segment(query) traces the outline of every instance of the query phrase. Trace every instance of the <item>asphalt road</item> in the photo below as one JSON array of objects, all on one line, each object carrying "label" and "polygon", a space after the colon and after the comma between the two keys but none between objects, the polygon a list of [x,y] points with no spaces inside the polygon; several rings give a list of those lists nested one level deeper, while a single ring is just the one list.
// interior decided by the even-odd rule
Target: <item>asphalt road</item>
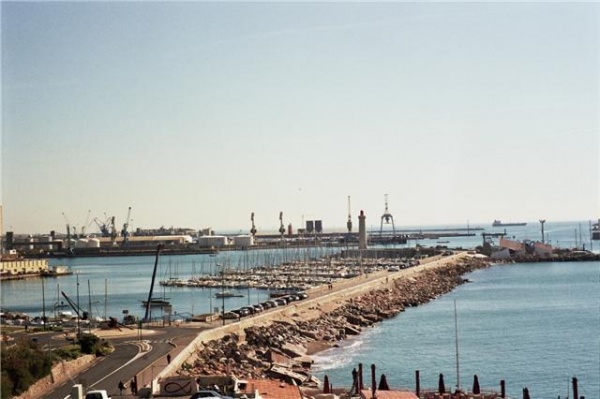
[{"label": "asphalt road", "polygon": [[[183,328],[167,328],[154,335],[149,335],[143,339],[144,343],[140,342],[136,337],[110,339],[116,350],[108,356],[98,358],[91,364],[89,368],[74,376],[68,381],[39,399],[63,399],[70,395],[72,386],[79,383],[83,385],[85,389],[105,389],[112,398],[119,397],[118,382],[123,381],[128,386],[134,375],[138,375],[142,370],[149,369],[151,374],[159,372],[166,364],[166,354],[173,351],[175,347],[174,342],[178,346],[186,346],[200,330],[196,328],[191,329]],[[138,380],[138,388],[142,388],[143,382]],[[130,394],[129,390],[125,393]]]}]

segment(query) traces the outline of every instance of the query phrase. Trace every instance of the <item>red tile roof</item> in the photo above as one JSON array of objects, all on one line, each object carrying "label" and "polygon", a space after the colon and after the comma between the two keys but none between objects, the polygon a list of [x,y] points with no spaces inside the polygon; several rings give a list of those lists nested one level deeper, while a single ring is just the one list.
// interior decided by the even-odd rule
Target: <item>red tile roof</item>
[{"label": "red tile roof", "polygon": [[257,390],[263,399],[302,399],[302,395],[300,391],[299,387],[284,382],[273,380],[257,380],[249,379],[247,382],[245,392],[248,396],[256,390]]}]

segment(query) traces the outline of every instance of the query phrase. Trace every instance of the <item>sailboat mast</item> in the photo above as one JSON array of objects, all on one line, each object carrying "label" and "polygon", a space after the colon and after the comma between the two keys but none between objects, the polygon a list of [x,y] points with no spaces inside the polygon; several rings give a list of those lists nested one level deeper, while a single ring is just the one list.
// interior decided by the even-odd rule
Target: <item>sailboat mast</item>
[{"label": "sailboat mast", "polygon": [[108,320],[107,317],[107,279],[105,279],[105,286],[104,304],[104,320]]},{"label": "sailboat mast", "polygon": [[458,334],[457,312],[456,301],[456,300],[454,300],[454,307],[455,329],[455,341],[456,361],[457,383],[457,389],[460,390],[460,377],[459,356]]}]

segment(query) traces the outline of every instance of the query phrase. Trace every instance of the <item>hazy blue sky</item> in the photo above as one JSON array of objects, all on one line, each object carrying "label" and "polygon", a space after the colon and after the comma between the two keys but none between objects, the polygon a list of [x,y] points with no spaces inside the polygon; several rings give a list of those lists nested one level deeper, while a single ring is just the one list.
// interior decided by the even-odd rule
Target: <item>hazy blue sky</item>
[{"label": "hazy blue sky", "polygon": [[506,221],[597,219],[600,215],[599,182],[600,5],[591,3],[366,3],[45,2],[2,2],[2,203],[4,207],[4,229],[19,232],[65,231],[63,211],[72,225],[83,226],[89,209],[92,216],[115,215],[119,226],[132,205],[132,227],[178,226],[248,231],[253,211],[259,231],[279,228],[279,212],[284,211],[284,222],[298,228],[304,220],[322,220],[325,229],[345,226],[350,195],[355,226],[360,209],[365,210],[368,226],[379,226],[386,192],[396,226],[465,223],[489,225],[494,218]]}]

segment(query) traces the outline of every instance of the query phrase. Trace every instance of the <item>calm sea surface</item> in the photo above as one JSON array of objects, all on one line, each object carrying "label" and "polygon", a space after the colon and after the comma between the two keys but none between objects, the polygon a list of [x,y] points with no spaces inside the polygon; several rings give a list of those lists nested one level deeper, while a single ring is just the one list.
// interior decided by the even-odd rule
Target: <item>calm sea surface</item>
[{"label": "calm sea surface", "polygon": [[457,385],[454,304],[456,303],[458,324],[460,377],[461,386],[471,387],[474,373],[478,375],[482,386],[499,389],[499,380],[504,379],[507,385],[507,394],[513,397],[521,397],[522,387],[528,387],[533,398],[549,398],[566,397],[572,376],[579,378],[579,394],[589,398],[600,398],[600,264],[596,262],[574,263],[517,264],[497,266],[474,272],[467,276],[472,282],[459,287],[454,291],[426,305],[409,309],[394,319],[385,321],[357,338],[342,343],[341,347],[329,350],[316,357],[315,372],[321,379],[326,373],[334,386],[351,386],[351,369],[363,362],[365,381],[370,381],[370,364],[376,364],[378,380],[381,373],[385,373],[390,385],[414,389],[415,383],[414,370],[421,370],[421,386],[436,387],[439,373],[444,373],[446,384],[453,387]]},{"label": "calm sea surface", "polygon": [[[600,263],[550,263],[497,266],[473,273],[467,277],[473,281],[426,305],[410,309],[394,319],[386,321],[357,338],[342,343],[342,349],[333,349],[316,357],[315,371],[318,376],[328,375],[334,386],[350,386],[351,370],[361,361],[366,369],[376,363],[378,375],[385,373],[391,385],[414,389],[414,370],[421,370],[422,386],[436,387],[439,373],[444,373],[447,385],[456,386],[456,371],[454,305],[456,300],[458,319],[461,386],[471,386],[473,374],[477,374],[483,386],[497,388],[500,379],[506,379],[508,395],[520,397],[522,388],[528,386],[533,398],[566,398],[571,376],[579,377],[580,394],[588,398],[600,398]],[[41,315],[44,307],[47,315],[52,315],[61,302],[67,303],[59,291],[64,292],[83,309],[91,311],[93,316],[122,318],[124,311],[139,316],[145,315],[140,301],[148,298],[155,257],[145,257],[54,259],[49,264],[68,264],[76,274],[55,279],[36,278],[1,282],[0,289],[2,308],[29,313],[33,316]],[[157,281],[171,277],[186,278],[200,274],[216,274],[223,267],[242,269],[259,265],[276,267],[282,259],[302,259],[334,253],[336,249],[290,249],[273,251],[223,252],[214,257],[206,255],[161,256],[153,295],[170,297],[174,312],[183,317],[208,312],[224,303],[214,297],[216,290],[197,288],[162,288]],[[600,241],[589,242],[589,222],[549,223],[545,225],[545,240],[555,246],[566,248],[586,246],[598,252]],[[242,297],[225,299],[226,310],[266,300],[269,292],[256,290],[241,290]],[[530,223],[524,227],[506,227],[507,236],[517,239],[541,240],[540,223]],[[474,236],[420,241],[420,245],[437,245],[439,240],[450,241],[447,246],[469,248],[481,244],[481,231],[476,231]],[[485,232],[503,232],[505,228],[486,227]],[[153,317],[161,317],[160,310],[154,310]]]}]

